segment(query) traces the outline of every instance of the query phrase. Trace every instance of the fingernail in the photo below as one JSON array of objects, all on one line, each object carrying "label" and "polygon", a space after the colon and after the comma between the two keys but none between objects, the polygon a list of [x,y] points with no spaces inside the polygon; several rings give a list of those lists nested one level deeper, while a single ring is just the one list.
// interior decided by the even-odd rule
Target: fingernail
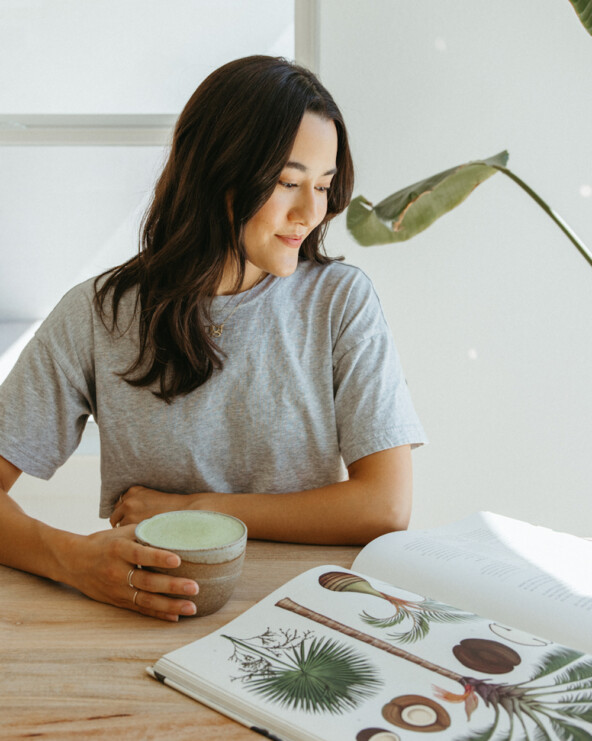
[{"label": "fingernail", "polygon": [[183,589],[184,593],[193,595],[197,594],[198,590],[198,585],[194,582],[189,582],[184,585]]},{"label": "fingernail", "polygon": [[191,615],[195,614],[196,610],[196,606],[194,603],[188,602],[190,603],[184,603],[181,609],[181,613],[185,615]]},{"label": "fingernail", "polygon": [[167,565],[172,567],[176,567],[180,565],[180,560],[178,556],[174,555],[170,555],[167,559]]}]

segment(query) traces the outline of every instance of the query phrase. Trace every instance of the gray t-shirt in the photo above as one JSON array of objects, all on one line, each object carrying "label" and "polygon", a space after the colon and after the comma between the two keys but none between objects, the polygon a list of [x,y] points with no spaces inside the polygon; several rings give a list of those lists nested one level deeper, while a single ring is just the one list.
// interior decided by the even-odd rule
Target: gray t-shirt
[{"label": "gray t-shirt", "polygon": [[127,370],[138,351],[138,326],[134,316],[136,291],[128,291],[120,303],[119,332],[106,329],[93,304],[93,280],[81,284],[69,291],[39,329],[0,389],[0,454],[28,474],[48,479],[76,449],[89,414],[94,416],[100,431],[102,489],[100,515],[108,518],[119,495],[135,484],[172,492],[289,492],[315,488],[347,478],[346,466],[363,456],[399,445],[424,443],[426,437],[414,410],[391,335],[372,284],[361,270],[340,262],[322,266],[304,262],[290,278],[268,277],[245,295],[214,297],[213,320],[221,323],[237,305],[217,343],[226,354],[224,368],[196,390],[167,404],[146,388],[133,388],[117,374]]}]

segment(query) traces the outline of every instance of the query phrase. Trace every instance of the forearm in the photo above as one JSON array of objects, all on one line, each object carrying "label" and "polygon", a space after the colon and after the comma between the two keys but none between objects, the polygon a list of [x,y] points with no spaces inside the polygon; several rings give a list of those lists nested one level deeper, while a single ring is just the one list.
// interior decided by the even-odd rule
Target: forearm
[{"label": "forearm", "polygon": [[180,615],[195,614],[195,605],[191,601],[170,596],[186,597],[198,594],[198,585],[192,580],[167,574],[154,573],[151,569],[175,569],[181,562],[177,555],[164,550],[148,547],[135,542],[133,526],[112,531],[107,530],[84,536],[56,529],[27,516],[7,493],[20,474],[20,470],[0,456],[0,563],[74,586],[91,598],[168,621],[177,621]]},{"label": "forearm", "polygon": [[68,564],[74,556],[74,552],[81,536],[51,527],[25,514],[5,490],[0,489],[0,562],[5,565],[66,583],[71,583],[71,576]]},{"label": "forearm", "polygon": [[189,508],[209,509],[233,515],[245,522],[250,538],[288,542],[319,544],[352,545],[363,544],[385,532],[403,527],[391,524],[393,520],[378,517],[373,511],[372,493],[361,491],[358,482],[347,481],[312,490],[280,494],[225,494],[221,493],[197,495]]},{"label": "forearm", "polygon": [[246,522],[250,538],[316,544],[363,544],[384,533],[406,528],[411,517],[412,479],[410,445],[403,445],[366,456],[350,464],[348,480],[305,491],[296,491],[289,493],[218,493],[212,492],[189,494],[164,492],[138,485],[130,487],[117,502],[110,519],[112,525],[116,527],[134,524],[162,512],[187,509],[213,510],[233,515]]},{"label": "forearm", "polygon": [[351,466],[349,480],[310,490],[283,494],[262,494],[258,493],[236,494],[210,493],[193,495],[188,508],[211,509],[236,516],[246,523],[250,538],[294,542],[324,544],[364,544],[384,533],[407,528],[410,516],[412,492],[411,460],[408,445],[369,456]]}]

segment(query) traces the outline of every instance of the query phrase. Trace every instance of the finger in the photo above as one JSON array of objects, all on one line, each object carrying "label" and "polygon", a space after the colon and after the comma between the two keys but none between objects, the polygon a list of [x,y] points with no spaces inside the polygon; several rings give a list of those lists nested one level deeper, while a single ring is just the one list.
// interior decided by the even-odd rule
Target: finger
[{"label": "finger", "polygon": [[123,511],[121,505],[121,497],[116,504],[110,517],[110,523],[112,527],[117,527],[117,523],[121,520],[123,515]]},{"label": "finger", "polygon": [[136,525],[149,516],[144,513],[134,512],[126,512],[121,514],[121,518],[119,521],[119,525],[122,526],[132,524]]},{"label": "finger", "polygon": [[116,555],[124,560],[128,560],[128,554],[130,551],[130,545],[136,543],[135,538],[135,526],[132,525],[128,526],[124,526],[120,519],[118,527],[120,528],[117,533],[111,533],[111,535],[114,539],[114,547],[116,547]]},{"label": "finger", "polygon": [[140,544],[135,539],[135,524],[122,525],[120,520],[120,526],[117,533],[111,533],[112,541],[112,555],[123,560],[131,566],[140,566],[160,568],[164,569],[177,568],[181,563],[180,557],[173,552]]},{"label": "finger", "polygon": [[[169,551],[142,545],[132,540],[127,540],[121,545],[125,552],[121,554],[123,558],[131,564],[137,564],[141,566],[167,569],[179,567],[182,561],[178,555]],[[128,525],[121,528],[121,532],[126,534],[133,533],[135,529],[133,525]]]},{"label": "finger", "polygon": [[141,613],[158,619],[165,620],[171,622],[179,622],[179,615],[172,614],[160,612],[148,613],[150,612]]},{"label": "finger", "polygon": [[129,506],[129,502],[124,501],[124,499],[129,492],[133,489],[137,489],[139,487],[132,487],[121,494],[115,503],[110,519],[111,527],[116,527],[128,524],[126,521],[126,502]]},{"label": "finger", "polygon": [[129,573],[128,585],[135,589],[149,592],[167,594],[177,594],[183,596],[193,596],[197,594],[199,590],[198,584],[193,580],[185,578],[143,570],[134,570],[133,574]]},{"label": "finger", "polygon": [[132,596],[132,609],[136,609],[139,612],[153,616],[163,615],[172,616],[190,616],[195,614],[196,610],[196,606],[193,602],[180,599],[166,597],[165,595],[152,593],[138,590],[134,600]]}]

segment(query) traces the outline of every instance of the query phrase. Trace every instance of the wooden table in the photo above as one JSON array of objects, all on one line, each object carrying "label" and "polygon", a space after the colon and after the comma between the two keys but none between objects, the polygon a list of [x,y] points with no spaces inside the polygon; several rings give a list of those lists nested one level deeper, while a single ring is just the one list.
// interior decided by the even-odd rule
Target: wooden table
[{"label": "wooden table", "polygon": [[359,549],[352,547],[305,546],[252,541],[248,545],[242,580],[228,604],[216,614],[200,618],[183,618],[178,624],[170,624],[90,600],[75,590],[39,577],[0,566],[0,738],[87,739],[103,738],[133,740],[155,739],[203,741],[235,741],[262,738],[256,734],[189,698],[156,682],[145,673],[145,668],[165,653],[221,627],[288,579],[309,568],[326,563],[349,568]]}]

